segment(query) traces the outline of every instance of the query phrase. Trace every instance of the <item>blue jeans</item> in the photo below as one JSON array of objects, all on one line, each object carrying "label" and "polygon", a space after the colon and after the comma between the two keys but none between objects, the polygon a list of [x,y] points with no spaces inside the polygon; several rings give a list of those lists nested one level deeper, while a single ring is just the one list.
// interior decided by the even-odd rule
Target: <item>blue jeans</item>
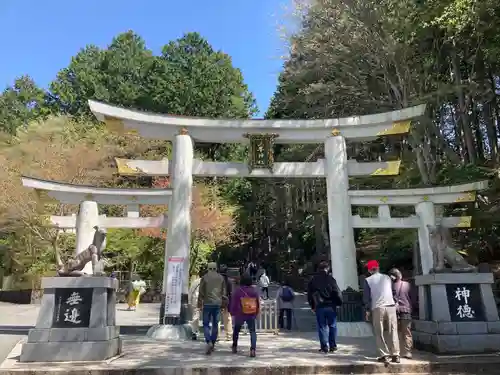
[{"label": "blue jeans", "polygon": [[252,319],[248,319],[241,321],[237,321],[235,322],[235,326],[233,332],[233,347],[237,347],[239,336],[240,331],[246,320],[247,325],[250,335],[250,343],[251,341],[250,349],[255,351],[256,347],[257,338],[256,331],[256,322],[255,318],[250,318]]},{"label": "blue jeans", "polygon": [[[217,340],[218,334],[218,327],[221,308],[220,306],[212,305],[203,305],[203,325],[204,335],[206,343],[211,343],[215,344]],[[210,328],[210,321],[213,324]]]},{"label": "blue jeans", "polygon": [[335,307],[322,307],[316,309],[316,316],[318,329],[318,333],[321,349],[326,350],[337,347],[336,341],[337,329],[337,313]]}]

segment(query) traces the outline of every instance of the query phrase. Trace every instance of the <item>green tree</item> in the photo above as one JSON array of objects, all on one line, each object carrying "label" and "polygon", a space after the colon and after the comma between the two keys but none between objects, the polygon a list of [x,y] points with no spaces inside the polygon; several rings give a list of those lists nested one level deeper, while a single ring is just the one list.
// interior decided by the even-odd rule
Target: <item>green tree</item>
[{"label": "green tree", "polygon": [[61,113],[79,117],[83,116],[90,117],[87,101],[92,99],[129,107],[140,107],[136,104],[144,94],[144,85],[152,60],[152,52],[146,49],[144,41],[131,31],[116,36],[109,47],[104,50],[92,45],[87,46],[71,59],[69,66],[61,70],[50,86],[53,104]]},{"label": "green tree", "polygon": [[7,87],[0,95],[0,130],[14,135],[18,128],[28,126],[29,122],[40,118],[47,114],[45,104],[46,92],[37,86],[30,76],[23,76],[16,79],[14,83],[11,87]]},{"label": "green tree", "polygon": [[140,274],[144,277],[153,277],[157,280],[161,279],[163,261],[164,245],[162,241],[157,241],[153,238],[141,235],[139,230],[129,229],[109,229],[107,235],[107,241],[104,255],[106,259],[106,265],[109,270],[118,271],[126,271],[129,275],[128,280],[131,280],[130,276],[135,273]]},{"label": "green tree", "polygon": [[183,37],[164,46],[162,56],[155,56],[147,49],[143,39],[131,31],[116,36],[107,49],[102,50],[95,46],[90,45],[81,50],[71,61],[68,67],[61,70],[50,86],[53,102],[62,113],[76,116],[89,115],[87,100],[93,99],[131,108],[143,110],[192,116],[219,117],[247,117],[255,112],[255,101],[244,82],[240,71],[232,66],[231,58],[222,52],[213,50],[209,43],[197,33],[188,33]]},{"label": "green tree", "polygon": [[[162,87],[162,90],[155,91],[152,96],[157,98],[159,106],[160,111],[186,115],[219,118],[246,118],[256,112],[255,101],[243,81],[243,77],[240,70],[233,67],[231,58],[221,51],[215,51],[208,42],[197,33],[188,33],[183,37],[164,46],[159,59],[165,71],[173,73],[173,77],[162,74],[155,76],[160,80],[150,87],[154,90],[158,87]],[[159,96],[162,92],[165,96]]]}]

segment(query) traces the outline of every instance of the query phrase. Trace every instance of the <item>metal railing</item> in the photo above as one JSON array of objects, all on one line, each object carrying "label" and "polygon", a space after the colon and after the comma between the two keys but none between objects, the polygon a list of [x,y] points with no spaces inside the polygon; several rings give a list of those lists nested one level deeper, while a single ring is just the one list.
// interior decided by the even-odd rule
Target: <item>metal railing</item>
[{"label": "metal railing", "polygon": [[[260,303],[261,308],[259,314],[256,319],[256,333],[271,333],[278,336],[279,330],[278,320],[279,314],[276,300],[261,300]],[[245,323],[242,330],[243,334],[248,334],[248,328],[246,323]]]},{"label": "metal railing", "polygon": [[352,290],[347,290],[342,293],[343,304],[337,310],[338,315],[337,320],[340,322],[357,322],[364,321],[364,317],[363,298],[362,292],[355,291],[351,289]]}]

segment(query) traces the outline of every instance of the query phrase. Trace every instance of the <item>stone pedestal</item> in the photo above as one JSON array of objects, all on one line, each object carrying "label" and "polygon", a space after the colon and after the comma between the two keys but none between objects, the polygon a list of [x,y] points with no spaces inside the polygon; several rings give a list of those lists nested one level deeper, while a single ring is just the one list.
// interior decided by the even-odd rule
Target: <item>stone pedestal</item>
[{"label": "stone pedestal", "polygon": [[116,325],[115,312],[116,297],[115,293],[118,287],[118,280],[106,277],[53,277],[41,279],[44,292],[35,328],[29,331],[27,343],[23,344],[20,358],[20,362],[97,361],[101,361],[121,353],[121,342],[119,336],[119,329]]},{"label": "stone pedestal", "polygon": [[415,281],[419,291],[419,319],[414,321],[414,341],[417,348],[431,351],[437,353],[458,354],[496,352],[500,350],[500,321],[492,290],[493,277],[492,273],[448,273],[444,274],[432,274],[416,276]]}]

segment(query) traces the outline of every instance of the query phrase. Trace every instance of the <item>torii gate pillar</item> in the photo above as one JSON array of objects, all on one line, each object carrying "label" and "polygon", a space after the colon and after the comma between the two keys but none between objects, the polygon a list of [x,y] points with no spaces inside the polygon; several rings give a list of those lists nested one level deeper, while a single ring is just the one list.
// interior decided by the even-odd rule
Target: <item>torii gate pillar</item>
[{"label": "torii gate pillar", "polygon": [[[160,314],[160,324],[175,325],[186,325],[188,317],[189,267],[190,262],[191,226],[192,184],[193,186],[192,169],[194,153],[192,137],[182,130],[175,138],[173,142],[173,166],[171,183],[172,195],[169,207],[167,238],[165,245],[165,263],[163,287],[163,301]],[[164,298],[169,296],[168,288],[181,283],[182,289],[180,305],[180,311],[174,311],[168,308],[167,303],[177,304]],[[169,268],[171,272],[175,267],[169,267],[169,260],[174,262],[181,258],[183,263],[181,272],[169,275]]]},{"label": "torii gate pillar", "polygon": [[[98,204],[94,201],[82,201],[79,206],[79,210],[76,221],[76,239],[75,256],[86,250],[93,242],[95,231],[94,227],[99,224]],[[82,271],[89,275],[93,274],[92,264],[89,261],[85,266]]]},{"label": "torii gate pillar", "polygon": [[356,256],[356,252],[352,222],[352,216],[351,205],[348,193],[349,183],[347,165],[347,154],[346,145],[344,137],[339,135],[329,137],[325,142],[326,174],[329,226],[329,231],[331,259],[332,275],[336,279],[341,291],[345,290],[349,287],[355,290],[359,290],[359,284],[357,272]]}]

